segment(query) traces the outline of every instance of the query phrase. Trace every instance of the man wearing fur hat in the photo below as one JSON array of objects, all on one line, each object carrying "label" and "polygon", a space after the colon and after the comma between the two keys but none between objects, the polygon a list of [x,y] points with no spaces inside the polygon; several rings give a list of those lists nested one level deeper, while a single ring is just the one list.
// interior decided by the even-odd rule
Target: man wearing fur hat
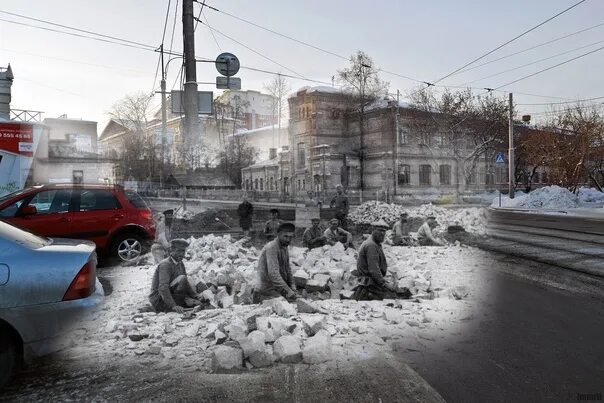
[{"label": "man wearing fur hat", "polygon": [[189,244],[185,239],[173,239],[170,244],[169,257],[163,260],[158,266],[153,277],[151,291],[148,299],[156,312],[172,312],[183,313],[185,308],[201,305],[197,295],[189,283],[183,262],[182,262]]},{"label": "man wearing fur hat", "polygon": [[357,268],[359,279],[358,285],[354,289],[353,299],[360,300],[365,300],[400,299],[409,298],[411,294],[408,290],[398,293],[395,285],[386,281],[385,277],[387,273],[387,262],[382,247],[386,232],[389,228],[388,224],[382,220],[372,223],[373,231],[370,237],[364,241],[359,250],[358,255]]}]

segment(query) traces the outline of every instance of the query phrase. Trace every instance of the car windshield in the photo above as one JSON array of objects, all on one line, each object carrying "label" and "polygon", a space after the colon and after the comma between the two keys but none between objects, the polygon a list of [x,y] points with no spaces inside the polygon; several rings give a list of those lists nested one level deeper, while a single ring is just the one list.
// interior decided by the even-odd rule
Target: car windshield
[{"label": "car windshield", "polygon": [[0,238],[4,239],[10,242],[15,243],[30,249],[38,249],[51,244],[52,240],[48,238],[38,236],[18,228],[5,222],[0,219]]},{"label": "car windshield", "polygon": [[8,194],[1,197],[0,198],[0,204],[4,202],[5,201],[20,195],[25,193],[25,191],[27,190],[23,189]]}]

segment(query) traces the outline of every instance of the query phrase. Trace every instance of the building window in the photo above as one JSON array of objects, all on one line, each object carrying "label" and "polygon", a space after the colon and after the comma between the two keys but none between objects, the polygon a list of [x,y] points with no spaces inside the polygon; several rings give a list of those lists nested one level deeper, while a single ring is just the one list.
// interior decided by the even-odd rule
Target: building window
[{"label": "building window", "polygon": [[263,191],[264,189],[264,182],[263,178],[260,178],[260,190]]},{"label": "building window", "polygon": [[402,144],[407,144],[408,142],[408,133],[406,128],[401,128],[403,127],[399,128],[399,143]]},{"label": "building window", "polygon": [[83,171],[81,170],[74,170],[73,173],[73,183],[76,184],[82,184],[83,182]]},{"label": "building window", "polygon": [[488,185],[494,185],[495,183],[495,175],[493,171],[492,170],[488,170],[485,175],[485,184]]},{"label": "building window", "polygon": [[302,181],[302,189],[304,190],[306,189],[305,180],[304,178]]},{"label": "building window", "polygon": [[300,190],[301,188],[301,182],[298,178],[297,183],[297,190]]},{"label": "building window", "polygon": [[305,150],[305,143],[299,143],[298,146],[298,157],[297,166],[298,168],[305,167],[306,163]]},{"label": "building window", "polygon": [[443,185],[450,185],[451,183],[451,166],[449,165],[440,165],[439,170],[440,168],[440,184]]},{"label": "building window", "polygon": [[284,191],[285,193],[289,193],[290,189],[289,190],[290,184],[289,179],[288,177],[284,177],[283,180]]},{"label": "building window", "polygon": [[442,133],[436,133],[434,137],[435,145],[440,146],[444,146],[445,144],[445,135]]},{"label": "building window", "polygon": [[431,133],[422,133],[420,139],[420,144],[423,145],[430,146],[431,144]]},{"label": "building window", "polygon": [[274,190],[274,181],[273,177],[270,177],[269,180],[269,190],[272,191]]},{"label": "building window", "polygon": [[409,185],[410,183],[410,166],[408,165],[401,165],[399,166],[398,179],[398,184],[401,185]]},{"label": "building window", "polygon": [[472,185],[476,184],[476,168],[474,167],[472,167],[470,171],[467,174],[467,179],[466,177],[467,183]]},{"label": "building window", "polygon": [[419,182],[420,186],[427,186],[431,185],[431,172],[432,170],[430,165],[420,165],[419,176]]},{"label": "building window", "polygon": [[258,179],[255,179],[254,182],[254,189],[257,190],[258,190]]},{"label": "building window", "polygon": [[245,190],[249,190],[249,181],[247,178],[245,181]]}]

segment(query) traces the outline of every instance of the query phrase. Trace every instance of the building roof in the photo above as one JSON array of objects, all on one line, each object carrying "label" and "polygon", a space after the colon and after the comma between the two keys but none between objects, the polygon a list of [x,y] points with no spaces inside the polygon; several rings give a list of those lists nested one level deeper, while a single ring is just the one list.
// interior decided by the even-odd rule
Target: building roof
[{"label": "building roof", "polygon": [[278,157],[273,159],[269,159],[260,161],[254,164],[247,167],[245,168],[259,168],[271,166],[277,166],[279,165],[279,161]]},{"label": "building roof", "polygon": [[139,127],[140,127],[138,123],[131,120],[118,121],[114,119],[110,119],[100,135],[100,139],[102,140],[116,134],[123,133],[130,131],[133,132],[137,131]]},{"label": "building roof", "polygon": [[170,175],[179,185],[189,187],[237,187],[225,173],[217,169],[210,168],[185,174],[178,174]]},{"label": "building roof", "polygon": [[245,129],[240,129],[234,134],[235,136],[242,135],[251,135],[259,133],[268,132],[272,132],[272,130],[286,130],[288,129],[288,125],[287,123],[283,124],[283,122],[280,129],[277,124],[271,125],[258,128],[249,130]]}]

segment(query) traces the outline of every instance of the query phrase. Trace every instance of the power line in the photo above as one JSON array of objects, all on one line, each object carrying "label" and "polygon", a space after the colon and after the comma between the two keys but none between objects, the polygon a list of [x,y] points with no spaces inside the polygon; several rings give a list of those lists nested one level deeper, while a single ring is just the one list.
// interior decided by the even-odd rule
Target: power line
[{"label": "power line", "polygon": [[[0,13],[2,13],[22,18],[55,26],[89,34],[92,34],[101,37],[120,41],[136,45],[155,48],[154,47],[146,44],[125,39],[113,36],[102,34],[95,32],[65,25],[52,22],[23,15],[2,10],[0,10]],[[12,22],[8,20],[1,20],[3,21]],[[26,25],[25,23],[20,25]],[[37,28],[45,29],[41,27]]]},{"label": "power line", "polygon": [[[170,11],[171,4],[171,0],[169,0],[167,8],[162,36],[161,45],[161,50],[163,53],[163,47],[165,39]],[[158,55],[158,62],[156,68],[155,75],[151,91],[151,97],[153,97],[155,92],[155,87],[158,74],[160,65],[162,61],[162,54]],[[162,77],[162,81],[164,78],[166,77]],[[163,70],[163,65],[162,67],[162,72]]]},{"label": "power line", "polygon": [[447,78],[471,65],[489,55],[502,48],[512,42],[542,26],[548,22],[567,12],[572,9],[585,2],[587,0],[580,0],[580,1],[533,27],[525,31],[511,39],[500,45],[488,52],[474,59],[470,62],[448,74],[444,76],[433,82],[435,84]]},{"label": "power line", "polygon": [[[218,9],[205,3],[204,1],[205,6],[211,10],[221,13],[230,17],[268,32],[313,49],[325,53],[343,60],[349,61],[350,58],[342,55],[301,40],[266,27],[252,21],[242,18],[230,13]],[[381,72],[420,83],[425,83],[425,81],[417,79],[398,73],[382,69],[377,69]],[[203,4],[199,1],[193,0],[198,3]]]},{"label": "power line", "polygon": [[72,32],[63,31],[51,28],[34,25],[0,18],[0,21],[6,22],[18,25],[30,27],[44,30],[83,38],[91,39],[102,42],[120,45],[126,47],[145,50],[150,51],[155,51],[155,47],[150,45],[146,45],[142,46],[134,45],[127,43],[114,41],[97,37],[90,36],[79,34]]},{"label": "power line", "polygon": [[104,65],[67,59],[50,56],[43,55],[32,53],[13,50],[12,49],[0,48],[0,50],[8,52],[20,54],[42,58],[55,60],[72,63],[85,65],[98,67],[120,71],[127,71],[139,74],[146,74],[149,73],[141,70],[137,70],[117,67],[114,66]]},{"label": "power line", "polygon": [[[292,37],[273,30],[248,20],[218,9],[209,5],[205,4],[208,9],[221,13],[238,20],[266,31],[276,35],[298,43],[300,44],[314,49],[331,55],[344,60],[349,60],[349,58],[328,50],[321,48],[317,46],[301,40]],[[202,4],[199,0],[193,0],[198,3]]]},{"label": "power line", "polygon": [[586,102],[595,100],[604,99],[604,95],[599,97],[589,98],[583,99],[579,99],[572,101],[563,102],[549,103],[518,103],[515,105],[530,106],[543,106],[558,105],[574,103],[582,102]]},{"label": "power line", "polygon": [[544,58],[528,63],[496,73],[468,82],[467,84],[471,84],[480,81],[490,78],[494,77],[532,65],[564,55],[570,53],[575,52],[578,50],[590,47],[604,42],[604,39],[593,43],[576,48],[563,52]]},{"label": "power line", "polygon": [[510,85],[526,79],[542,73],[571,62],[604,49],[604,46],[599,48],[583,54],[567,60],[539,71],[531,74],[510,82],[502,85],[494,89],[499,89]]},{"label": "power line", "polygon": [[[215,35],[213,30],[210,30],[210,31],[219,51],[222,52],[222,49]],[[209,26],[209,23],[205,13],[204,14],[203,11],[201,13],[207,25]]]},{"label": "power line", "polygon": [[211,30],[214,30],[219,34],[229,39],[252,52],[265,59],[297,75],[301,78],[305,78],[305,77],[293,70],[276,61],[261,53],[255,50],[235,39],[227,35],[205,23],[199,19],[196,20],[205,25]]},{"label": "power line", "polygon": [[604,26],[604,22],[596,25],[553,39],[533,46],[492,60],[485,62],[475,66],[464,69],[452,75],[457,75],[472,70],[476,69],[481,67],[510,57],[515,56],[540,47],[565,39],[584,32],[603,26]]},{"label": "power line", "polygon": [[173,24],[172,31],[171,35],[170,46],[169,50],[172,51],[173,46],[173,42],[174,38],[177,15],[179,4],[179,0],[177,0],[176,3],[174,15],[173,20]]}]

